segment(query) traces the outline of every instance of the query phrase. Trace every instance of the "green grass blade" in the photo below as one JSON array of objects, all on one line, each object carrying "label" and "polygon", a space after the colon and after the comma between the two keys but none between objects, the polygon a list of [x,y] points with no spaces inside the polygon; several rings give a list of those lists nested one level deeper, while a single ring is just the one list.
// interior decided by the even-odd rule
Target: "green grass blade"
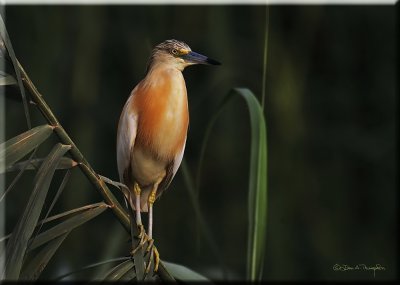
[{"label": "green grass blade", "polygon": [[[7,168],[6,171],[7,172],[17,171],[22,169],[25,167],[26,170],[36,170],[40,167],[44,160],[44,158],[40,158],[38,159],[33,159],[30,161],[28,160],[19,162],[12,165]],[[59,163],[56,168],[59,169],[70,169],[78,165],[78,163],[70,158],[66,157],[62,157]]]},{"label": "green grass blade", "polygon": [[265,102],[266,88],[266,86],[267,68],[268,48],[269,28],[269,17],[270,19],[269,12],[270,6],[266,4],[266,19],[265,26],[264,45],[263,64],[262,83],[262,87],[261,106],[264,111]]},{"label": "green grass blade", "polygon": [[[71,170],[67,170],[61,183],[56,193],[55,197],[54,197],[50,206],[44,218],[44,220],[46,220],[51,212],[53,208],[59,197],[63,191],[68,181],[71,174]],[[37,228],[35,237],[36,239],[37,234],[40,232],[43,225],[43,222],[39,222],[37,225]]]},{"label": "green grass blade", "polygon": [[70,218],[62,222],[42,233],[37,236],[30,244],[27,251],[30,251],[44,244],[49,241],[58,237],[89,221],[94,218],[100,214],[110,206],[104,203],[99,203],[98,207],[91,208]]},{"label": "green grass blade", "polygon": [[51,241],[45,246],[34,256],[30,262],[25,265],[22,271],[20,279],[25,280],[37,280],[37,279],[45,268],[52,257],[68,235],[69,231]]},{"label": "green grass blade", "polygon": [[41,125],[19,135],[3,143],[0,147],[0,173],[4,172],[6,168],[10,166],[22,158],[34,149],[50,136],[51,132],[52,134],[53,127],[49,125]]},{"label": "green grass blade", "polygon": [[123,275],[121,277],[119,280],[120,281],[136,281],[136,272],[134,267],[129,270]]},{"label": "green grass blade", "polygon": [[[0,199],[0,204],[3,200],[10,191],[11,193],[11,191],[15,185],[19,180],[22,176],[28,163],[20,169],[19,173],[15,176],[13,180],[1,196]],[[35,156],[37,149],[36,147],[30,155],[27,161],[31,161],[34,156]],[[0,167],[1,169],[1,165]]]},{"label": "green grass blade", "polygon": [[[87,205],[74,209],[58,214],[42,220],[37,223],[36,227],[38,227],[46,223],[59,219],[72,215],[78,212],[85,211],[89,209],[96,208],[99,206],[104,204],[104,202],[99,202],[101,203],[98,203]],[[6,240],[11,237],[11,234],[8,235],[1,238],[0,237],[0,242],[2,242]]]},{"label": "green grass blade", "polygon": [[239,96],[244,99],[249,110],[251,129],[251,150],[249,178],[248,205],[248,245],[247,254],[248,258],[247,267],[247,279],[254,281],[261,278],[262,274],[263,260],[265,249],[267,209],[267,149],[266,126],[262,108],[256,97],[250,90],[243,88],[235,88],[224,97],[217,110],[211,118],[204,137],[199,162],[199,166],[196,180],[200,182],[202,163],[205,154],[206,146],[213,127],[218,117],[224,108],[234,96]]},{"label": "green grass blade", "polygon": [[14,77],[8,74],[3,76],[0,76],[0,86],[16,85],[17,83],[17,82]]},{"label": "green grass blade", "polygon": [[27,123],[28,129],[31,129],[31,125],[29,109],[27,97],[26,96],[24,87],[22,81],[21,74],[18,68],[17,60],[7,31],[2,17],[0,14],[0,33],[1,39],[2,39],[7,50],[13,65],[17,79],[18,85],[20,89],[25,114]]},{"label": "green grass blade", "polygon": [[134,267],[134,264],[132,260],[127,260],[119,264],[107,272],[106,276],[105,274],[104,280],[109,281],[117,281],[121,279],[124,275]]},{"label": "green grass blade", "polygon": [[90,269],[94,268],[107,264],[119,261],[130,260],[130,257],[118,257],[120,258],[115,258],[108,260],[95,263],[87,265],[79,269],[63,274],[53,279],[56,281],[60,281],[66,277],[70,276],[77,273]]},{"label": "green grass blade", "polygon": [[7,245],[6,267],[5,274],[6,279],[14,280],[18,279],[29,240],[35,228],[41,212],[52,178],[59,160],[59,159],[72,147],[60,144],[56,144],[42,165],[37,174],[34,181],[34,188],[30,197],[28,203],[22,216],[18,222]]},{"label": "green grass blade", "polygon": [[250,90],[242,88],[238,88],[233,91],[243,97],[246,102],[250,113],[251,129],[251,146],[250,169],[249,177],[248,212],[249,217],[248,240],[248,265],[247,278],[253,281],[261,278],[262,274],[263,260],[265,249],[267,218],[267,148],[266,125],[262,109],[258,101],[254,95]]},{"label": "green grass blade", "polygon": [[184,266],[169,262],[163,261],[163,262],[165,266],[168,271],[175,279],[183,281],[206,281],[210,282],[211,281],[202,275]]}]

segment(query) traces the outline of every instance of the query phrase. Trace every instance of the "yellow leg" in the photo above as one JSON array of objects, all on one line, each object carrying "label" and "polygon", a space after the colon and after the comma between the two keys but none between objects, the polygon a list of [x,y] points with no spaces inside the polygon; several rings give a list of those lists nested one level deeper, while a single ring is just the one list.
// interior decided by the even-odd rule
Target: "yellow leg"
[{"label": "yellow leg", "polygon": [[[140,240],[139,244],[131,251],[131,255],[134,255],[137,251],[138,250],[144,246],[148,239],[148,237],[145,231],[143,224],[142,225],[140,206],[140,198],[141,190],[138,184],[136,182],[134,185],[135,204],[135,208],[136,224],[139,230],[139,232],[138,236],[137,236]],[[131,205],[133,205],[133,201],[131,201]]]},{"label": "yellow leg", "polygon": [[154,266],[154,272],[157,272],[158,270],[160,260],[159,253],[156,247],[152,244],[152,252],[150,256],[149,262],[146,268],[146,273],[149,273],[150,271],[151,262],[153,262],[152,259],[154,258],[155,265]]},{"label": "yellow leg", "polygon": [[140,198],[141,190],[138,184],[136,182],[134,185],[135,202],[136,218],[136,222],[138,226],[141,225],[142,225],[140,210]]},{"label": "yellow leg", "polygon": [[[155,263],[154,271],[155,273],[158,269],[160,259],[159,257],[159,253],[157,249],[154,245],[154,239],[150,239],[149,241],[148,239],[149,244],[146,250],[148,253],[151,250],[153,250]],[[150,260],[149,264],[150,266],[150,262],[151,262]],[[148,268],[149,270],[149,265]],[[151,257],[150,258],[151,260]]]},{"label": "yellow leg", "polygon": [[154,246],[153,245],[154,255],[155,263],[154,272],[157,272],[158,270],[158,268],[160,260],[159,253],[156,247]]}]

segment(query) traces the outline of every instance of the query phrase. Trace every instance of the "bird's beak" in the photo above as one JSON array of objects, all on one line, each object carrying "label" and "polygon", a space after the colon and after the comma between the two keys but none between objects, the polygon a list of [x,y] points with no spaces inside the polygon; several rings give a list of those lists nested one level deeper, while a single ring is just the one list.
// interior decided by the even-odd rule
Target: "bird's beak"
[{"label": "bird's beak", "polygon": [[181,56],[185,61],[191,64],[197,64],[216,65],[220,65],[221,63],[208,57],[192,51],[191,50],[188,54]]}]

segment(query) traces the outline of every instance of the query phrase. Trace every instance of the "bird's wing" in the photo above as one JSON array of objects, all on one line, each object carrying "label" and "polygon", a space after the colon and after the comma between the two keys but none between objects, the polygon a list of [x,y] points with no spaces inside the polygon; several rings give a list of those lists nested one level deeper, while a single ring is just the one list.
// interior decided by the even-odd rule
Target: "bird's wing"
[{"label": "bird's wing", "polygon": [[166,174],[163,180],[160,184],[159,189],[161,191],[157,191],[157,197],[159,197],[162,193],[164,191],[168,188],[174,177],[182,161],[186,143],[186,137],[183,145],[172,161],[167,165],[166,170]]},{"label": "bird's wing", "polygon": [[125,105],[121,114],[118,126],[117,137],[117,162],[120,181],[126,184],[130,189],[134,185],[129,185],[132,181],[126,181],[124,174],[125,172],[130,170],[130,166],[131,150],[135,143],[136,136],[137,132],[137,127],[138,115],[135,111],[132,105],[135,92],[135,90],[133,90],[131,95],[128,99]]}]

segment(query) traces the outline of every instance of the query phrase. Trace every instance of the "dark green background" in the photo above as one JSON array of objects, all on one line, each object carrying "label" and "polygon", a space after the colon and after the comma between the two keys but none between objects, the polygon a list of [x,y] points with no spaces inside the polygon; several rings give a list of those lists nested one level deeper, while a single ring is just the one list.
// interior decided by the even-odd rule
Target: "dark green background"
[{"label": "dark green background", "polygon": [[[397,93],[396,76],[397,42],[395,8],[390,6],[273,6],[270,8],[266,110],[268,130],[268,232],[264,278],[270,280],[388,280],[397,277],[396,162],[397,150]],[[166,39],[173,38],[184,40],[194,50],[221,61],[221,67],[194,66],[184,71],[189,96],[190,124],[185,156],[193,176],[197,170],[202,139],[209,119],[224,95],[233,87],[248,87],[260,98],[261,94],[266,10],[264,6],[172,6],[5,6],[6,24],[16,55],[67,131],[97,172],[113,179],[117,179],[115,147],[116,128],[120,112],[131,90],[143,77],[148,57],[153,46]],[[237,99],[226,108],[212,133],[206,154],[199,196],[200,205],[232,279],[243,279],[245,275],[247,224],[247,195],[249,164],[249,119],[244,102]],[[179,171],[170,188],[156,204],[154,234],[162,259],[186,265],[212,278],[222,278],[220,263],[199,229],[181,175]],[[106,258],[127,255],[129,248],[126,234],[110,211],[70,234],[43,278],[49,278]],[[57,207],[57,212],[100,201],[100,197],[77,168]],[[26,174],[7,201],[7,232],[11,231],[29,195],[33,174]],[[26,130],[22,105],[9,99],[6,103],[7,139]],[[375,279],[372,272],[335,272],[332,268],[335,263],[353,265],[361,263],[369,265],[382,264],[387,270],[377,272]],[[38,112],[33,112],[34,125],[45,123]],[[43,146],[38,153],[44,155],[50,150]],[[6,176],[9,184],[13,176]]]}]

